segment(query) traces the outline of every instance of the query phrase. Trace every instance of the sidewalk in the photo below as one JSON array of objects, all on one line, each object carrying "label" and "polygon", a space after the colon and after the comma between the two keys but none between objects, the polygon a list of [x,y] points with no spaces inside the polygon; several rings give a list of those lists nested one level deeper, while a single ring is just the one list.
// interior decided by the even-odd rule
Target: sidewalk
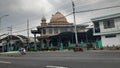
[{"label": "sidewalk", "polygon": [[0,56],[11,57],[17,57],[21,56],[21,53],[18,51],[11,51],[9,52],[4,52],[0,53]]},{"label": "sidewalk", "polygon": [[84,50],[84,52],[120,52],[120,50]]},{"label": "sidewalk", "polygon": [[[55,52],[75,52],[73,50],[69,50],[65,49],[67,50],[62,50],[50,51],[27,51],[27,53],[42,53]],[[120,50],[90,50],[84,49],[83,52],[120,52]],[[80,52],[82,51],[77,51]]]}]

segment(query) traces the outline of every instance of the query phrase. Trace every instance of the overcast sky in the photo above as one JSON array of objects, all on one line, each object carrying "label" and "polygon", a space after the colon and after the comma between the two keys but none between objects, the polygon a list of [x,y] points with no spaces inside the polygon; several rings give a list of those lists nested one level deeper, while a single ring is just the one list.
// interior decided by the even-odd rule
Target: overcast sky
[{"label": "overcast sky", "polygon": [[[30,23],[30,28],[32,27],[39,26],[41,22],[41,19],[43,16],[46,17],[48,23],[49,22],[52,15],[53,14],[55,14],[55,12],[59,11],[65,15],[66,15],[72,12],[72,5],[71,0],[0,0],[0,17],[5,15],[9,15],[10,16],[3,17],[1,23],[1,29],[0,34],[7,33],[8,33],[8,31],[7,27],[10,27],[12,24],[13,30],[13,34],[20,34],[27,35],[26,31],[18,32],[27,28],[26,26],[27,20],[28,18]],[[120,0],[73,0],[75,4],[76,11],[80,11],[92,9],[99,8],[108,7],[118,5],[120,4]],[[114,8],[102,10],[89,12],[83,13],[76,13],[76,18],[77,24],[80,24],[85,22],[89,22],[91,18],[93,18],[97,17],[111,14],[118,13],[120,12],[120,7],[116,7],[118,8]],[[69,16],[67,16],[68,23],[69,22],[73,22],[73,16],[71,15]]]}]

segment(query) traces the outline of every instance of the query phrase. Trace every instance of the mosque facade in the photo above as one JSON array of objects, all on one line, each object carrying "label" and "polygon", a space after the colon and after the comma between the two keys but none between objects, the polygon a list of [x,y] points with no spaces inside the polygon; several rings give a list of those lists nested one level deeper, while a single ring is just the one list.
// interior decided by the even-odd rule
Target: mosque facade
[{"label": "mosque facade", "polygon": [[[35,42],[37,38],[42,46],[43,43],[44,44],[45,44],[48,48],[51,41],[51,39],[49,39],[50,37],[59,35],[59,34],[67,32],[74,32],[75,27],[73,26],[75,26],[74,23],[69,23],[64,15],[60,12],[57,12],[53,15],[52,16],[49,23],[46,22],[46,18],[44,17],[42,17],[41,21],[40,26],[37,26],[37,30],[31,30],[31,33],[34,34],[34,40]],[[84,25],[76,25],[77,29],[76,28],[77,32],[84,32],[86,26]],[[36,38],[36,34],[40,34],[40,36],[37,36]],[[59,39],[58,37],[57,39]],[[67,38],[66,40],[68,40]],[[58,44],[59,46],[59,43]]]}]

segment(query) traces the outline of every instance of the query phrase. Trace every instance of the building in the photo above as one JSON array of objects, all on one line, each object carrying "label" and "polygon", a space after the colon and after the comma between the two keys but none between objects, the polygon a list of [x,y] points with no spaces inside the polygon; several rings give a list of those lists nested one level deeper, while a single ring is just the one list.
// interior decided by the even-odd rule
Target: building
[{"label": "building", "polygon": [[[62,13],[58,12],[57,12],[53,15],[52,16],[49,23],[46,22],[46,18],[44,16],[41,20],[40,26],[37,27],[37,30],[31,30],[31,33],[33,33],[35,37],[34,39],[36,42],[36,38],[39,40],[41,45],[44,44],[47,46],[45,47],[49,47],[49,45],[51,42],[54,43],[56,42],[56,46],[60,44],[60,42],[64,42],[66,41],[64,40],[69,41],[71,40],[69,38],[72,36],[68,36],[70,37],[66,39],[65,38],[61,40],[60,38],[62,37],[63,33],[69,32],[73,32],[74,34],[74,30],[75,26],[74,28],[74,23],[69,23],[66,18]],[[85,30],[85,28],[89,25],[76,25],[77,29],[77,32],[84,32]],[[56,37],[57,39],[56,40],[52,42],[51,37]],[[40,34],[40,36],[36,37],[36,34]],[[62,36],[61,34],[62,32]],[[58,36],[59,34],[59,38]],[[63,40],[65,41],[62,41]]]},{"label": "building", "polygon": [[1,36],[0,43],[0,52],[14,51],[20,50],[19,49],[19,48],[27,46],[28,39],[30,43],[30,41],[26,36],[20,35],[11,35],[3,34],[5,35]]},{"label": "building", "polygon": [[110,46],[116,46],[120,45],[120,13],[116,13],[118,14],[113,14],[99,17],[97,18],[93,18],[92,20],[94,24],[94,31],[93,29],[94,33],[92,33],[96,36],[101,36],[102,45],[103,47]]}]

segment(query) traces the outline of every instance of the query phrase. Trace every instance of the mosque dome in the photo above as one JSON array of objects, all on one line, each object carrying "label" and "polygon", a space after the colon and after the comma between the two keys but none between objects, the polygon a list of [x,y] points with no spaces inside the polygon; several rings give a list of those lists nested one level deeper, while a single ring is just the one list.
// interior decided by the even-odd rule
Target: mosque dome
[{"label": "mosque dome", "polygon": [[64,23],[68,23],[67,20],[63,14],[59,12],[56,12],[54,16],[53,14],[52,17],[50,21],[50,23],[61,23],[59,22]]},{"label": "mosque dome", "polygon": [[42,17],[41,21],[46,21],[46,18],[44,17]]}]

